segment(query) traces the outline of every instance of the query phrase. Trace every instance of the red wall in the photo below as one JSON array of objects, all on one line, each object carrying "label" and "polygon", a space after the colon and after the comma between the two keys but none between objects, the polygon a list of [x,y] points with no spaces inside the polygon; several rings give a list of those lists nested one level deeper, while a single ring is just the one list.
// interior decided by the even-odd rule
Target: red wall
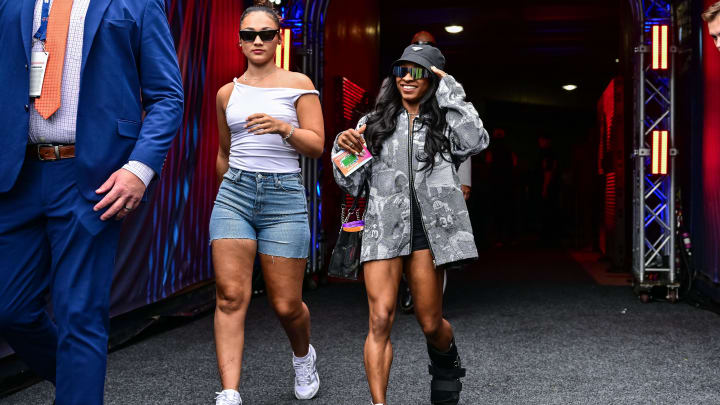
[{"label": "red wall", "polygon": [[326,145],[322,161],[324,166],[321,179],[323,212],[322,221],[328,243],[328,255],[333,247],[338,233],[342,193],[335,183],[333,178],[330,157],[333,142],[337,133],[346,128],[336,128],[336,116],[342,113],[335,101],[337,92],[336,81],[338,77],[346,77],[373,95],[373,100],[380,84],[379,73],[379,1],[375,0],[353,1],[351,13],[347,2],[331,0],[327,13],[325,24],[323,109],[324,114]]},{"label": "red wall", "polygon": [[[703,267],[702,271],[718,283],[718,276],[719,264],[717,248],[720,243],[720,96],[720,55],[708,33],[707,24],[703,24],[703,56],[704,98],[702,159],[703,163],[703,184],[704,202],[703,211],[705,215],[704,232]],[[717,0],[704,0],[704,6],[708,7]]]}]

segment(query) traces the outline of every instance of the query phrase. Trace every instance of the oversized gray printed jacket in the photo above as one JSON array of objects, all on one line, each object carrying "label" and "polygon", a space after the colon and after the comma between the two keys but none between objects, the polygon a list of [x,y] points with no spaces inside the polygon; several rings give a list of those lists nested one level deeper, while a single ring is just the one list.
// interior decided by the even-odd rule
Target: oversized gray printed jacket
[{"label": "oversized gray printed jacket", "polygon": [[[467,208],[461,189],[454,162],[461,162],[485,149],[489,143],[489,137],[477,112],[471,103],[465,101],[465,90],[452,76],[448,75],[441,79],[436,95],[440,108],[446,108],[447,131],[453,157],[436,155],[434,168],[431,172],[424,170],[424,164],[418,161],[418,152],[424,153],[424,148],[427,126],[422,124],[421,117],[415,119],[412,134],[409,129],[409,117],[406,110],[399,114],[395,132],[385,140],[379,156],[374,156],[371,161],[350,175],[346,177],[333,165],[335,180],[340,187],[352,195],[358,195],[368,175],[370,192],[364,219],[365,225],[362,239],[361,262],[398,257],[411,254],[412,248],[411,191],[416,195],[424,228],[436,266],[478,257]],[[358,123],[358,129],[368,120],[366,115]],[[341,151],[335,138],[334,152]]]}]

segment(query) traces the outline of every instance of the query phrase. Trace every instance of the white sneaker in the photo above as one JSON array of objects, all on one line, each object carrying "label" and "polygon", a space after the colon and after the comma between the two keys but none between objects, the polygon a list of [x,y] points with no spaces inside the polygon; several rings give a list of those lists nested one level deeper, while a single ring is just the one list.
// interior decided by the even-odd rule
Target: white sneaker
[{"label": "white sneaker", "polygon": [[308,354],[303,358],[298,358],[293,355],[293,365],[295,372],[295,385],[294,390],[296,398],[300,400],[313,398],[318,392],[320,384],[316,366],[316,353],[312,345],[310,345]]},{"label": "white sneaker", "polygon": [[226,389],[221,392],[216,392],[217,396],[216,397],[216,405],[242,405],[242,400],[238,391],[230,389]]}]

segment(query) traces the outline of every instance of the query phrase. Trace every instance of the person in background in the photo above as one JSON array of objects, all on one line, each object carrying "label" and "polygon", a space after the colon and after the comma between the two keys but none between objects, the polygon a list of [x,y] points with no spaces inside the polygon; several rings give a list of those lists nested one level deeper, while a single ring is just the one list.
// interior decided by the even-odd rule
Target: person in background
[{"label": "person in background", "polygon": [[713,41],[717,49],[720,51],[720,1],[718,1],[707,8],[702,14],[702,19],[707,23],[708,29],[709,34]]},{"label": "person in background", "polygon": [[[471,163],[472,157],[469,157],[468,159],[461,163],[457,170],[459,180],[464,199],[467,203],[471,195],[472,179],[471,170],[472,168]],[[411,289],[410,288],[405,275],[403,277],[400,287],[400,308],[404,313],[409,314],[413,312],[414,306]],[[443,268],[443,295],[447,287],[447,272]],[[454,270],[458,270],[462,268],[462,264],[457,264],[448,266]]]},{"label": "person in background", "polygon": [[457,170],[463,196],[466,202],[470,199],[471,195],[472,181],[472,157],[466,160],[460,164]]},{"label": "person in background", "polygon": [[540,229],[539,240],[540,245],[551,247],[559,243],[559,232],[560,226],[556,223],[559,219],[560,190],[558,158],[553,148],[551,135],[544,133],[538,136],[539,155],[534,172],[535,194],[535,198],[537,202]]},{"label": "person in background", "polygon": [[430,359],[431,389],[430,401],[434,404],[458,404],[462,385],[459,379],[465,375],[458,352],[452,327],[442,315],[443,266],[456,262],[478,258],[467,209],[454,166],[487,147],[489,137],[475,108],[466,101],[463,87],[451,76],[442,71],[446,60],[438,49],[429,45],[409,45],[392,67],[392,74],[372,112],[361,119],[356,129],[349,129],[339,134],[334,142],[334,153],[343,150],[358,154],[363,154],[365,142],[374,159],[346,177],[333,165],[335,181],[344,191],[357,196],[367,182],[369,189],[360,259],[363,268],[369,308],[369,330],[364,349],[364,363],[373,404],[385,403],[393,354],[390,336],[402,273],[406,274],[415,302],[415,315],[423,330]]},{"label": "person in background", "polygon": [[[461,163],[457,170],[459,180],[464,199],[467,203],[471,195],[472,180],[471,179],[471,162],[472,158],[471,157]],[[409,314],[413,312],[414,306],[411,289],[410,288],[405,275],[404,275],[399,288],[400,294],[400,308],[404,313]],[[443,268],[443,295],[447,287],[447,272]],[[462,264],[448,266],[456,270],[463,268]]]},{"label": "person in background", "polygon": [[411,44],[426,45],[430,45],[437,48],[437,43],[435,38],[432,34],[425,30],[415,33],[411,41]]},{"label": "person in background", "polygon": [[[0,169],[0,334],[37,375],[55,384],[56,405],[95,405],[103,403],[108,341],[110,293],[116,251],[123,219],[139,207],[150,181],[161,174],[164,160],[183,117],[183,85],[163,0],[108,1],[72,0],[0,0],[0,34],[3,50],[0,54],[0,75],[4,82],[0,108],[3,148]],[[45,309],[45,295],[50,289],[54,322]]]},{"label": "person in background", "polygon": [[[472,184],[471,176],[472,162],[472,157],[470,157],[460,164],[457,171],[460,181],[461,187],[465,201],[468,201],[470,197]],[[413,37],[411,44],[425,45],[425,44],[437,47],[436,40],[432,34],[427,31],[418,31]]]},{"label": "person in background", "polygon": [[294,394],[297,399],[307,400],[316,396],[320,386],[315,348],[310,344],[310,313],[302,298],[302,288],[310,242],[306,195],[298,156],[320,157],[323,151],[324,131],[322,112],[317,92],[308,76],[278,68],[274,61],[279,39],[280,20],[270,1],[256,1],[255,6],[247,8],[240,18],[240,46],[248,64],[247,70],[238,78],[222,87],[217,93],[217,115],[219,131],[219,146],[217,158],[217,176],[221,185],[213,209],[210,222],[210,235],[217,288],[215,319],[215,337],[218,366],[223,390],[216,397],[216,405],[240,405],[242,401],[238,390],[242,368],[246,315],[252,292],[253,261],[258,253],[270,303],[284,329],[292,347],[292,363],[295,371]]},{"label": "person in background", "polygon": [[[472,157],[468,157],[465,161],[461,163],[457,170],[460,181],[460,185],[465,201],[469,201],[471,190],[471,181]],[[411,290],[404,274],[399,288],[400,294],[400,308],[403,312],[408,314],[413,312],[414,307]],[[429,45],[437,47],[435,38],[432,34],[426,31],[418,31],[413,37],[411,44],[422,45]],[[445,292],[447,281],[447,275],[443,270],[443,293]]]}]

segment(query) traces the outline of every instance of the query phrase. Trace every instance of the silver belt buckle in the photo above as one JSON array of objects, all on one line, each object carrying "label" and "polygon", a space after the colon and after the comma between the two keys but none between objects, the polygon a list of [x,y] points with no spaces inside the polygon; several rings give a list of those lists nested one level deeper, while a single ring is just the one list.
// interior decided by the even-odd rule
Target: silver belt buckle
[{"label": "silver belt buckle", "polygon": [[59,145],[47,144],[38,144],[36,145],[37,149],[37,156],[40,161],[44,161],[46,160],[40,153],[40,148],[43,147],[50,147],[54,148],[55,156],[56,160],[60,160],[60,158]]}]

